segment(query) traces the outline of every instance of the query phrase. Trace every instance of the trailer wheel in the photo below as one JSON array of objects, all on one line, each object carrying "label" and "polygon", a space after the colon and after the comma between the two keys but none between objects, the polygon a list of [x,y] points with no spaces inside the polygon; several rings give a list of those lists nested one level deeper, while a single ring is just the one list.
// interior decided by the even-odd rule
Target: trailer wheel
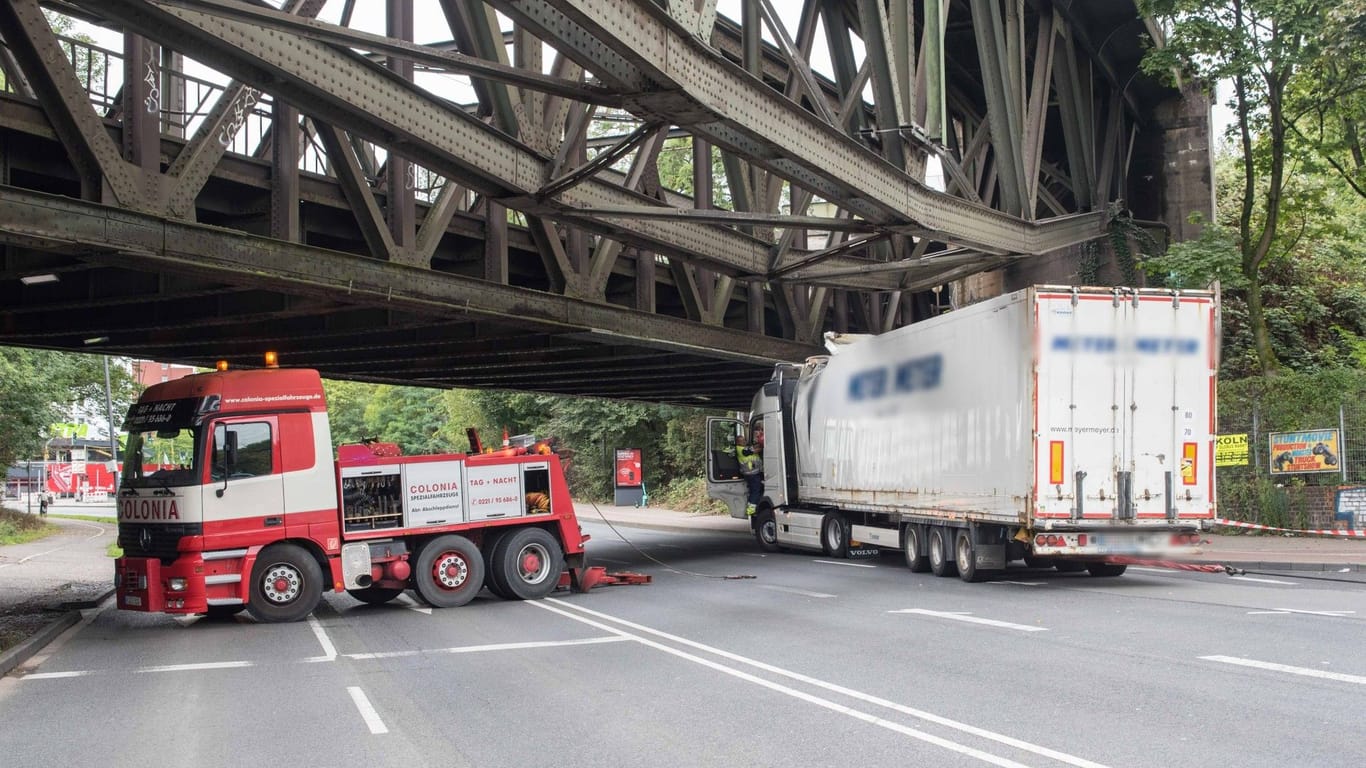
[{"label": "trailer wheel", "polygon": [[929,558],[921,552],[923,548],[923,528],[912,524],[906,526],[903,541],[903,550],[909,570],[913,573],[923,573],[930,570]]},{"label": "trailer wheel", "polygon": [[1127,565],[1123,564],[1101,563],[1091,563],[1086,567],[1092,577],[1117,577],[1122,575],[1127,569]]},{"label": "trailer wheel", "polygon": [[506,594],[502,596],[507,599],[530,600],[545,597],[557,587],[563,567],[563,554],[561,545],[555,537],[543,529],[535,527],[526,527],[506,533],[496,544],[489,567],[495,582]]},{"label": "trailer wheel", "polygon": [[379,605],[387,603],[398,597],[406,590],[402,588],[369,586],[364,588],[347,590],[348,594],[359,601],[372,605]]},{"label": "trailer wheel", "polygon": [[946,540],[946,530],[944,526],[935,525],[930,528],[928,537],[929,551],[928,555],[931,572],[937,577],[945,577],[954,575],[956,570],[955,565],[950,556],[951,551]]},{"label": "trailer wheel", "polygon": [[255,619],[264,623],[281,623],[301,620],[315,609],[321,600],[322,574],[319,564],[306,550],[294,544],[277,544],[262,550],[258,555],[252,570],[250,593],[247,609]]},{"label": "trailer wheel", "polygon": [[498,545],[507,532],[503,530],[496,530],[485,534],[482,551],[486,565],[486,572],[483,586],[488,589],[490,593],[501,599],[512,599],[501,579],[501,573],[499,568],[495,566],[495,552]]},{"label": "trailer wheel", "polygon": [[968,529],[961,529],[956,533],[955,562],[960,579],[966,582],[977,582],[982,578],[976,566],[976,558],[975,545],[972,539],[972,531]]},{"label": "trailer wheel", "polygon": [[772,509],[763,509],[754,516],[752,525],[756,540],[761,550],[765,552],[776,552],[780,549],[777,538],[777,529],[776,520]]},{"label": "trailer wheel", "polygon": [[843,516],[837,513],[827,513],[822,520],[822,548],[825,555],[834,558],[844,558],[848,557],[849,541],[849,527]]},{"label": "trailer wheel", "polygon": [[466,537],[455,535],[443,535],[424,544],[420,550],[414,575],[416,590],[423,599],[434,607],[446,608],[464,605],[473,599],[484,583],[484,560],[478,549]]}]

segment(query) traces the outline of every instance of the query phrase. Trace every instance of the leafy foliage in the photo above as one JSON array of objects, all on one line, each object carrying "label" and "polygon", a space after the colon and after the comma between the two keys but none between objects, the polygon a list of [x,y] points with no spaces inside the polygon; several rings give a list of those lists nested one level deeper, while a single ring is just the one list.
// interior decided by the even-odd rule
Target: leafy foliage
[{"label": "leafy foliage", "polygon": [[[67,411],[89,400],[104,403],[104,366],[102,356],[8,347],[0,358],[0,463],[6,466],[22,457],[35,455],[49,435],[48,430],[53,423],[67,421]],[[134,396],[135,385],[123,365],[110,365],[110,372],[115,418],[124,413]]]}]

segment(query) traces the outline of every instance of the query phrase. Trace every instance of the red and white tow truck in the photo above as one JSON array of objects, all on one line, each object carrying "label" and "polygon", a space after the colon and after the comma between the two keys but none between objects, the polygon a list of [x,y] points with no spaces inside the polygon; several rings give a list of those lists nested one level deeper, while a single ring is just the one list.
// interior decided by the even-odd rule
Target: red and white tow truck
[{"label": "red and white tow truck", "polygon": [[269,355],[266,369],[207,372],[151,386],[131,408],[123,427],[129,434],[118,497],[119,543],[125,554],[116,561],[117,606],[122,609],[163,613],[226,615],[246,609],[261,622],[300,621],[320,603],[324,589],[344,591],[367,603],[386,603],[410,588],[433,607],[465,605],[484,587],[506,599],[538,599],[556,589],[565,570],[580,576],[585,566],[584,542],[558,457],[545,442],[490,454],[401,456],[393,444],[343,445],[334,461],[322,382],[316,370],[274,368]]}]

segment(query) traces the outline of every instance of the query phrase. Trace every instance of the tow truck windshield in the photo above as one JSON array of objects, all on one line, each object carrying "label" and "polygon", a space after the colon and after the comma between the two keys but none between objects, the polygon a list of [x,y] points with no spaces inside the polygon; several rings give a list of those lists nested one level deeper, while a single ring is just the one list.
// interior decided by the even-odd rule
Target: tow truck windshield
[{"label": "tow truck windshield", "polygon": [[199,451],[201,429],[196,427],[164,428],[130,432],[124,454],[124,485],[131,488],[188,486],[201,482]]}]

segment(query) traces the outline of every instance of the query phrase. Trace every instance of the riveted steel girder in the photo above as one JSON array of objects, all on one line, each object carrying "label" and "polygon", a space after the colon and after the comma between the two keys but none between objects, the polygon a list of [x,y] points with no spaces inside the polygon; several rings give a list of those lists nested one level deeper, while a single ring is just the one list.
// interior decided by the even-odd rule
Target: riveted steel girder
[{"label": "riveted steel girder", "polygon": [[34,245],[81,254],[94,261],[109,257],[125,268],[141,265],[149,270],[216,275],[235,284],[334,298],[343,295],[358,305],[375,304],[459,320],[485,317],[563,332],[578,332],[603,343],[633,344],[757,364],[800,360],[819,351],[816,347],[609,305],[578,301],[568,297],[400,265],[314,247],[100,206],[93,203],[0,187],[0,242]]},{"label": "riveted steel girder", "polygon": [[659,6],[627,0],[492,0],[492,4],[521,24],[530,27],[617,90],[631,91],[625,106],[644,119],[662,118],[686,127],[875,223],[895,225],[916,224],[943,240],[994,253],[1040,253],[1096,238],[1101,232],[1102,216],[1087,214],[1033,223],[929,189],[856,141],[757,80],[700,41],[683,33]]},{"label": "riveted steel girder", "polygon": [[[400,152],[425,166],[530,215],[572,219],[612,237],[670,255],[699,260],[741,275],[764,275],[768,269],[770,244],[730,229],[686,221],[583,214],[583,210],[659,204],[654,200],[594,176],[550,198],[537,195],[550,179],[551,159],[359,56],[319,42],[188,9],[139,0],[99,0],[98,10],[153,39],[182,46],[192,43],[199,58],[245,82],[251,82],[298,105],[307,113]],[[851,277],[843,286],[858,289],[895,289],[884,277]],[[867,260],[849,258],[841,264],[852,268]],[[281,18],[278,23],[305,23]]]}]

